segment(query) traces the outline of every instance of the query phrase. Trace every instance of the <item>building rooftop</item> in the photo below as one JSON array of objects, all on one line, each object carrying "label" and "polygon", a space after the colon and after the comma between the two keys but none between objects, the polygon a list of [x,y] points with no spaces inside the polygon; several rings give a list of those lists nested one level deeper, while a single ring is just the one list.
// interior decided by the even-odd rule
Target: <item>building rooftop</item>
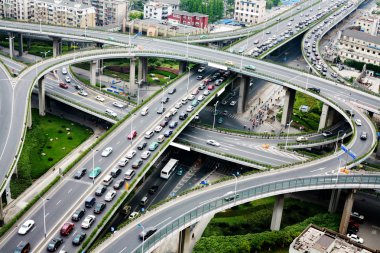
[{"label": "building rooftop", "polygon": [[309,225],[309,227],[304,230],[299,237],[294,240],[290,246],[289,253],[305,253],[303,252],[317,253],[373,253],[377,251],[356,243],[352,243],[347,237],[333,231],[324,228],[320,228],[314,225]]},{"label": "building rooftop", "polygon": [[85,4],[71,1],[67,0],[36,0],[36,2],[40,2],[44,3],[53,4],[57,6],[65,6],[69,8],[81,9],[85,9],[92,8],[92,6],[90,5]]},{"label": "building rooftop", "polygon": [[179,15],[192,16],[203,17],[207,17],[209,16],[204,14],[192,12],[183,11],[175,10],[173,11],[173,15]]},{"label": "building rooftop", "polygon": [[180,0],[154,0],[154,2],[158,2],[171,5],[178,5],[180,4]]},{"label": "building rooftop", "polygon": [[367,33],[355,30],[347,29],[342,31],[342,36],[352,37],[356,39],[372,43],[376,44],[380,44],[380,36],[374,36]]}]

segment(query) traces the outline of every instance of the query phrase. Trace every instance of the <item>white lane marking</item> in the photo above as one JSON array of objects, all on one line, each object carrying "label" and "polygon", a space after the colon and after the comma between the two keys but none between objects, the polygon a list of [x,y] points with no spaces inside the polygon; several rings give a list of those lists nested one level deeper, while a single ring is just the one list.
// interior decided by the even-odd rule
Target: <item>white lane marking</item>
[{"label": "white lane marking", "polygon": [[77,231],[76,229],[73,233],[72,237],[74,237],[77,232]]},{"label": "white lane marking", "polygon": [[60,199],[56,204],[57,205],[59,205],[61,201]]},{"label": "white lane marking", "polygon": [[118,253],[121,253],[128,248],[126,247],[125,247]]},{"label": "white lane marking", "polygon": [[72,188],[70,188],[68,192],[68,195],[72,190]]},{"label": "white lane marking", "polygon": [[103,158],[101,158],[97,161],[100,162],[101,162]]},{"label": "white lane marking", "polygon": [[46,213],[45,217],[46,217],[51,213]]},{"label": "white lane marking", "polygon": [[36,227],[32,227],[34,228],[30,231],[33,232],[34,231]]},{"label": "white lane marking", "polygon": [[118,141],[116,144],[118,144],[116,145],[120,144],[121,141]]},{"label": "white lane marking", "polygon": [[309,172],[314,172],[324,170],[325,168],[324,167],[322,168],[316,169]]}]

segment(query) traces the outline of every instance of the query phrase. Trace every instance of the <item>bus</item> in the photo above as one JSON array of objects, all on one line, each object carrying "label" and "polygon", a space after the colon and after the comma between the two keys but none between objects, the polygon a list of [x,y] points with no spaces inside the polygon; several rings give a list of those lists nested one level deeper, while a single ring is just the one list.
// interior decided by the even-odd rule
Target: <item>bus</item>
[{"label": "bus", "polygon": [[179,161],[175,159],[170,159],[169,161],[161,171],[160,177],[166,179],[167,179],[172,175],[175,170],[177,166]]}]

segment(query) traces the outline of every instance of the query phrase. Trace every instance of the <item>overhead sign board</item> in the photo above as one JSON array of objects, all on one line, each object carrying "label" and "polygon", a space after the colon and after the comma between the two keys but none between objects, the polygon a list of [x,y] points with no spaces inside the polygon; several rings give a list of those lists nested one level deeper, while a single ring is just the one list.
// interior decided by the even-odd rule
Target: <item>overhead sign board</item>
[{"label": "overhead sign board", "polygon": [[173,142],[171,142],[170,145],[184,150],[189,151],[190,151],[190,147],[185,145]]},{"label": "overhead sign board", "polygon": [[226,66],[210,62],[208,62],[208,66],[219,69],[226,70],[228,69]]}]

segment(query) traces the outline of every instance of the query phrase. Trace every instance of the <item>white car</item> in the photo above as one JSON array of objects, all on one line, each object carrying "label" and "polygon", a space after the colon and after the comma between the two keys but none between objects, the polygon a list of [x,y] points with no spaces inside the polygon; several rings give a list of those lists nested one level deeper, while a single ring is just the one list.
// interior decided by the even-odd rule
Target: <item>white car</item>
[{"label": "white car", "polygon": [[355,122],[357,126],[361,126],[362,124],[361,120],[359,119],[355,119]]},{"label": "white car", "polygon": [[91,227],[94,222],[95,222],[96,218],[94,215],[88,215],[84,220],[81,225],[82,228],[87,229]]},{"label": "white car", "polygon": [[34,226],[35,224],[34,220],[28,220],[24,222],[21,226],[18,231],[18,234],[23,235],[27,234]]},{"label": "white car", "polygon": [[232,106],[233,106],[238,102],[236,101],[231,101],[229,105]]},{"label": "white car", "polygon": [[162,127],[159,125],[157,126],[156,127],[154,130],[157,134],[158,133],[162,130]]},{"label": "white car", "polygon": [[136,150],[132,150],[128,152],[126,156],[127,158],[132,159],[136,154]]},{"label": "white car", "polygon": [[116,191],[114,190],[109,190],[105,196],[105,201],[109,202],[113,200],[116,195]]},{"label": "white car", "polygon": [[69,83],[71,82],[71,78],[68,76],[66,76],[65,79],[66,82]]},{"label": "white car", "polygon": [[209,90],[205,90],[203,93],[204,96],[208,96],[210,93],[210,91]]},{"label": "white car", "polygon": [[184,97],[184,99],[183,97],[181,101],[182,105],[184,105],[188,102],[187,97]]},{"label": "white car", "polygon": [[79,95],[87,97],[85,96],[88,96],[88,93],[87,92],[83,90],[79,90],[78,93]]},{"label": "white car", "polygon": [[198,71],[200,73],[202,73],[205,69],[205,67],[203,66],[199,68]]},{"label": "white car", "polygon": [[214,140],[207,140],[207,142],[206,143],[213,146],[219,147],[220,145],[220,143],[219,143]]},{"label": "white car", "polygon": [[175,106],[176,109],[178,109],[182,107],[182,103],[177,103]]},{"label": "white car", "polygon": [[112,117],[117,117],[117,113],[116,113],[113,111],[109,109],[106,109],[105,112],[106,114]]},{"label": "white car", "polygon": [[197,100],[198,98],[198,101],[201,101],[205,98],[203,97],[205,96],[202,95],[198,96]]},{"label": "white car", "polygon": [[355,234],[347,234],[347,238],[348,237],[353,241],[358,243],[363,244],[364,242],[363,238],[361,238]]},{"label": "white car", "polygon": [[95,99],[101,102],[104,102],[105,101],[104,97],[103,97],[99,95],[95,97]]},{"label": "white car", "polygon": [[121,103],[117,102],[113,102],[113,104],[112,102],[113,106],[120,108],[124,108],[125,105]]},{"label": "white car", "polygon": [[64,66],[62,69],[62,74],[66,75],[67,74],[67,70]]},{"label": "white car", "polygon": [[296,141],[299,142],[303,142],[308,141],[308,138],[304,136],[301,136],[297,137]]},{"label": "white car", "polygon": [[118,166],[123,167],[127,165],[125,164],[127,164],[129,160],[125,157],[119,160],[121,161],[118,162]]},{"label": "white car", "polygon": [[131,220],[136,218],[136,216],[140,213],[135,211],[131,213],[128,218],[129,219]]},{"label": "white car", "polygon": [[107,157],[111,154],[113,150],[112,147],[108,147],[104,149],[101,155],[103,157]]},{"label": "white car", "polygon": [[193,111],[194,107],[190,105],[190,106],[187,107],[187,112],[189,112]]},{"label": "white car", "polygon": [[191,101],[192,100],[196,97],[193,95],[189,95],[187,98],[187,100]]},{"label": "white car", "polygon": [[179,111],[177,109],[173,108],[170,110],[171,115],[175,116],[174,115]]},{"label": "white car", "polygon": [[141,154],[141,158],[144,159],[148,159],[151,154],[151,152],[149,151],[145,151]]}]

